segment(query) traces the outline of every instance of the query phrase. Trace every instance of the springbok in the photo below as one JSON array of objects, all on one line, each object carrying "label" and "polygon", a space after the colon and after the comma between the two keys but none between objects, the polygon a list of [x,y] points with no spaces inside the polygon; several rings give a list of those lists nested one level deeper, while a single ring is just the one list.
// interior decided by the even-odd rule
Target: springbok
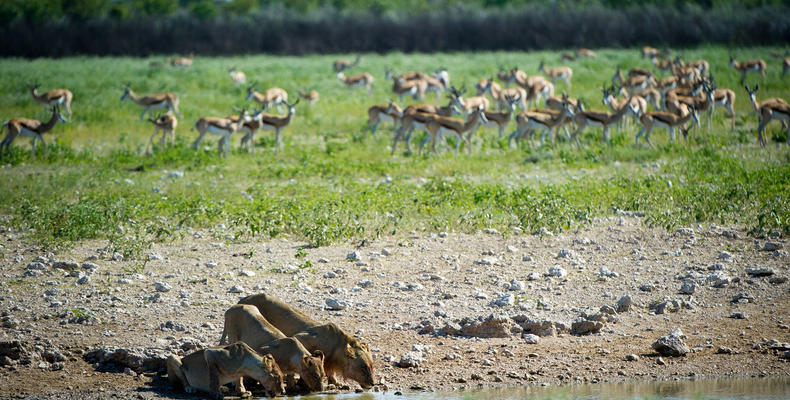
[{"label": "springbok", "polygon": [[155,136],[161,131],[162,135],[160,141],[160,147],[164,148],[166,143],[166,138],[169,133],[171,146],[174,146],[175,136],[175,131],[178,122],[172,112],[168,112],[163,115],[159,115],[155,118],[149,118],[149,120],[154,126],[154,130],[149,140],[145,150],[145,154],[151,154],[152,142]]},{"label": "springbok", "polygon": [[[275,152],[278,152],[281,145],[281,133],[283,129],[289,125],[295,112],[295,106],[299,103],[300,99],[298,99],[293,104],[285,103],[288,108],[288,112],[285,116],[269,114],[259,113],[257,119],[260,123],[260,129],[264,130],[275,131]],[[252,151],[254,154],[254,131],[244,137],[242,140],[242,146],[249,141],[252,147]]]},{"label": "springbok", "polygon": [[567,86],[570,91],[571,85],[571,81],[573,73],[572,68],[565,66],[556,67],[551,69],[547,69],[545,65],[544,61],[541,61],[537,70],[547,75],[553,84],[556,85],[556,81],[559,80],[563,81]]},{"label": "springbok", "polygon": [[175,113],[180,116],[182,115],[178,110],[179,99],[175,94],[168,92],[155,93],[141,97],[138,97],[132,90],[128,84],[124,88],[124,92],[120,99],[122,101],[128,98],[143,109],[139,119],[142,120],[146,113],[152,114],[152,111],[156,109],[166,109]]},{"label": "springbok", "polygon": [[245,101],[253,100],[261,105],[262,109],[265,110],[275,104],[281,113],[281,105],[287,103],[288,99],[288,93],[283,89],[276,87],[268,89],[262,93],[256,91],[255,88],[256,82],[254,82],[247,87],[247,95]]},{"label": "springbok", "polygon": [[56,106],[51,109],[52,114],[51,118],[45,123],[38,120],[22,118],[14,118],[4,123],[2,127],[8,130],[5,137],[0,144],[0,157],[2,157],[3,153],[9,149],[12,142],[19,136],[32,138],[32,154],[35,155],[36,143],[37,140],[41,142],[44,148],[44,152],[46,155],[47,147],[42,135],[52,130],[58,122],[68,122],[61,114],[59,106]]},{"label": "springbok", "polygon": [[757,59],[740,62],[738,62],[735,58],[731,56],[729,65],[741,73],[741,84],[744,84],[746,79],[746,74],[749,72],[759,72],[762,76],[764,80],[765,74],[766,65],[765,61],[761,59]]},{"label": "springbok", "polygon": [[220,140],[218,144],[218,154],[227,157],[230,146],[230,138],[241,126],[244,122],[249,120],[249,115],[246,109],[242,111],[238,120],[226,118],[204,117],[198,120],[195,124],[193,128],[199,132],[199,136],[195,141],[192,146],[196,151],[199,147],[199,144],[207,133],[209,133],[220,136]]},{"label": "springbok", "polygon": [[70,120],[72,114],[71,107],[70,107],[73,96],[72,92],[67,89],[53,89],[39,95],[37,91],[40,84],[33,85],[29,85],[30,90],[33,97],[36,101],[43,104],[49,108],[57,106],[63,106]]}]

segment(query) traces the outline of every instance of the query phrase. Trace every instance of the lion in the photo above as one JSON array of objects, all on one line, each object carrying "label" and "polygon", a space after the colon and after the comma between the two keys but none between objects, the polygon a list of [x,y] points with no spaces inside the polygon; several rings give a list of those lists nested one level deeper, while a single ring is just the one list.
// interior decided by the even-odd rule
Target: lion
[{"label": "lion", "polygon": [[335,374],[354,380],[367,389],[374,385],[372,357],[368,347],[346,333],[334,323],[321,324],[313,320],[300,311],[293,308],[273,296],[265,294],[256,294],[244,298],[238,303],[252,305],[258,308],[261,315],[284,334],[295,338],[301,342],[307,350],[312,352],[319,350],[325,355],[324,368],[329,383],[337,385]]},{"label": "lion", "polygon": [[324,354],[319,350],[310,353],[298,340],[286,336],[271,324],[263,317],[255,306],[238,304],[233,306],[226,311],[224,327],[220,341],[221,345],[226,343],[226,337],[231,342],[241,341],[249,345],[261,354],[271,354],[285,374],[298,374],[308,388],[312,391],[319,392],[323,391],[324,363]]},{"label": "lion", "polygon": [[272,355],[259,355],[245,343],[239,342],[229,345],[198,350],[180,359],[174,355],[168,356],[167,363],[168,379],[173,386],[177,388],[181,387],[188,393],[193,393],[198,391],[207,392],[214,398],[219,399],[224,398],[219,387],[231,382],[236,382],[238,389],[242,396],[249,395],[243,384],[243,378],[247,376],[260,382],[268,394],[273,397],[284,393],[283,383],[284,379],[283,374]]}]

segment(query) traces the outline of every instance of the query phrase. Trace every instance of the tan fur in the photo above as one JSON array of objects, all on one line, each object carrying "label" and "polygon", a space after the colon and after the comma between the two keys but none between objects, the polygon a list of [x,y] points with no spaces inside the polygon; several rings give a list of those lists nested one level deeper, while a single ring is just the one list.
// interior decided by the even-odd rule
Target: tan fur
[{"label": "tan fur", "polygon": [[36,101],[43,104],[49,108],[61,105],[65,108],[69,120],[72,116],[71,105],[73,98],[72,92],[66,89],[53,89],[39,95],[37,91],[39,85],[30,85],[31,94]]},{"label": "tan fur", "polygon": [[245,124],[242,130],[249,132],[242,139],[242,145],[248,144],[251,148],[251,151],[254,155],[254,134],[259,129],[267,130],[275,132],[275,152],[278,152],[281,145],[281,136],[282,130],[286,128],[290,123],[295,112],[295,106],[299,103],[300,99],[292,104],[286,103],[288,111],[285,116],[280,115],[270,114],[260,112],[256,114],[253,120]]},{"label": "tan fur", "polygon": [[364,388],[368,388],[374,385],[372,357],[367,346],[359,342],[332,323],[322,325],[300,311],[293,308],[273,296],[265,294],[256,294],[244,298],[238,303],[255,305],[263,317],[283,333],[300,341],[309,352],[321,351],[325,355],[324,364],[324,369],[330,383],[336,384],[335,374],[355,380]]},{"label": "tan fur", "polygon": [[453,100],[450,100],[449,104],[445,106],[439,106],[428,104],[416,104],[410,105],[404,109],[401,115],[400,127],[396,131],[393,141],[391,154],[395,154],[397,144],[402,138],[406,143],[407,152],[410,152],[410,139],[415,129],[419,128],[427,131],[427,121],[432,118],[432,115],[451,116],[456,112]]},{"label": "tan fur", "polygon": [[541,61],[537,71],[544,73],[548,76],[552,83],[556,85],[556,81],[559,80],[563,81],[567,86],[569,90],[571,87],[571,81],[573,74],[572,68],[566,66],[562,66],[549,69],[545,68],[545,63]]},{"label": "tan fur", "polygon": [[196,151],[201,141],[207,133],[212,133],[221,137],[218,146],[218,151],[220,155],[227,157],[230,145],[230,138],[239,128],[247,118],[246,109],[238,120],[225,118],[209,117],[204,117],[200,119],[195,123],[194,128],[199,132],[199,136],[195,141],[192,146]]},{"label": "tan fur", "polygon": [[[470,113],[466,121],[460,119],[435,115],[427,123],[427,127],[432,145],[432,151],[436,154],[436,140],[440,134],[451,134],[457,136],[457,139],[455,152],[457,153],[462,139],[466,144],[468,153],[471,153],[471,137],[480,124],[484,124],[488,122],[485,115],[485,108],[481,102],[476,109]],[[424,142],[420,145],[420,153],[421,153]]]},{"label": "tan fur", "polygon": [[234,84],[237,85],[246,83],[246,74],[242,71],[238,70],[234,67],[229,69],[229,75]]},{"label": "tan fur", "polygon": [[155,109],[166,109],[180,115],[178,110],[179,100],[175,94],[168,92],[156,93],[140,97],[137,96],[128,85],[124,87],[124,93],[121,98],[122,101],[127,98],[131,99],[136,104],[143,109],[140,118],[141,121],[146,113],[152,114],[150,113]]},{"label": "tan fur", "polygon": [[775,119],[781,121],[786,127],[786,135],[788,135],[787,144],[790,145],[790,107],[788,104],[776,103],[771,103],[760,108],[760,122],[758,128],[758,139],[762,147],[766,147],[766,140],[763,134],[765,128],[769,122]]},{"label": "tan fur", "polygon": [[368,108],[368,120],[366,130],[371,132],[375,138],[378,125],[384,120],[393,122],[393,129],[397,129],[400,120],[402,116],[403,110],[391,100],[387,105],[374,105]]},{"label": "tan fur", "polygon": [[196,351],[180,359],[172,354],[167,360],[168,379],[173,386],[183,388],[188,394],[198,391],[211,393],[212,397],[221,399],[220,386],[233,382],[237,383],[238,389],[243,395],[246,391],[243,385],[243,378],[248,377],[259,381],[266,391],[274,396],[284,393],[282,372],[271,355],[260,356],[247,345],[240,342],[229,345],[204,349]]},{"label": "tan fur", "polygon": [[576,50],[577,57],[582,57],[597,58],[597,53],[592,50],[584,48],[580,48]]},{"label": "tan fur", "polygon": [[246,101],[253,100],[261,105],[262,109],[265,110],[275,104],[281,112],[281,105],[287,103],[288,99],[288,93],[283,89],[276,87],[268,89],[262,93],[256,91],[254,87],[255,83],[252,84],[247,87],[247,94]]},{"label": "tan fur", "polygon": [[365,87],[369,94],[372,94],[372,86],[374,79],[372,75],[368,73],[363,73],[346,77],[343,72],[337,72],[337,78],[346,85],[347,88],[352,89],[355,87]]},{"label": "tan fur", "polygon": [[319,99],[319,92],[315,90],[305,91],[301,91],[301,89],[298,93],[298,96],[303,99],[307,101],[311,106],[315,105],[315,103],[317,103]]},{"label": "tan fur", "polygon": [[737,61],[734,57],[730,57],[730,66],[732,67],[741,73],[741,84],[744,84],[746,79],[746,74],[749,72],[759,72],[762,76],[764,80],[765,74],[766,65],[765,61],[761,59],[757,59],[740,62]]},{"label": "tan fur", "polygon": [[350,62],[346,60],[341,60],[339,59],[333,62],[333,70],[337,73],[352,68],[360,63],[361,58],[358,54],[354,62]]},{"label": "tan fur", "polygon": [[256,306],[245,304],[237,304],[228,309],[225,313],[224,327],[220,344],[231,343],[241,341],[255,349],[261,354],[271,354],[284,373],[298,374],[310,390],[318,392],[323,391],[322,380],[325,375],[323,367],[324,355],[319,351],[314,355],[307,351],[303,345],[297,340],[286,336],[263,317]]},{"label": "tan fur", "polygon": [[154,126],[154,131],[150,138],[146,147],[145,154],[150,154],[151,152],[152,142],[155,136],[161,131],[162,135],[160,142],[160,147],[164,148],[166,143],[166,138],[169,134],[171,146],[174,146],[175,134],[175,130],[177,127],[178,121],[172,113],[169,112],[165,114],[149,120]]},{"label": "tan fur", "polygon": [[11,144],[19,135],[32,137],[32,152],[35,154],[36,141],[40,141],[44,147],[44,151],[46,154],[47,146],[42,135],[52,130],[59,120],[61,122],[66,122],[66,120],[61,114],[58,106],[52,108],[52,115],[49,121],[45,123],[37,120],[22,118],[14,118],[3,124],[3,128],[7,129],[6,137],[0,143],[0,158],[9,149]]},{"label": "tan fur", "polygon": [[190,53],[191,54],[187,57],[174,57],[171,61],[171,66],[176,67],[188,67],[192,66],[193,62],[194,54]]}]

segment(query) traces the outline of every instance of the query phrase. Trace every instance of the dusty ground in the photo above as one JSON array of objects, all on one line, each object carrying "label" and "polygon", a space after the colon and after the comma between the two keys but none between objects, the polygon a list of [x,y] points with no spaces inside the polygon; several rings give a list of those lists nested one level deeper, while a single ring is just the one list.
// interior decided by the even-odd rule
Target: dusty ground
[{"label": "dusty ground", "polygon": [[[672,232],[644,227],[639,218],[614,217],[581,231],[542,236],[518,234],[481,233],[473,235],[421,232],[401,237],[389,237],[359,246],[355,243],[298,251],[304,243],[278,239],[251,243],[227,243],[223,230],[204,231],[174,243],[156,245],[151,251],[163,258],[142,264],[138,261],[113,261],[101,242],[82,243],[64,254],[47,255],[25,244],[18,232],[2,233],[0,310],[8,327],[0,328],[0,340],[55,348],[66,357],[62,370],[53,371],[50,364],[0,368],[0,397],[59,398],[189,398],[171,391],[162,377],[98,371],[80,356],[96,347],[179,349],[185,344],[212,345],[220,339],[224,311],[244,295],[264,291],[275,294],[319,320],[335,322],[370,344],[375,360],[377,390],[434,390],[547,383],[671,379],[708,376],[789,375],[788,363],[763,345],[768,339],[790,342],[790,283],[769,283],[770,277],[750,277],[745,269],[756,266],[772,268],[775,277],[790,277],[790,260],[785,239],[771,239],[785,250],[763,251],[765,240],[755,240],[742,231],[712,226],[693,226],[691,231]],[[599,333],[580,337],[563,332],[528,345],[518,332],[506,338],[470,338],[418,333],[425,320],[438,332],[449,321],[494,315],[523,315],[569,324],[583,312],[614,304],[624,294],[631,294],[636,306],[605,325]],[[49,267],[40,276],[23,276],[37,256],[97,264],[98,268],[83,285],[62,270]],[[650,344],[676,327],[681,328],[692,351],[683,358],[662,357],[662,366]],[[663,298],[685,300],[693,308],[657,315],[647,306]],[[424,345],[421,365],[408,368],[394,366],[415,345]],[[705,279],[719,267],[733,282],[715,289]],[[680,294],[682,276],[698,282],[694,295]],[[325,299],[329,297],[349,303],[343,311],[326,311]],[[517,297],[515,305],[495,306],[492,301],[509,292]],[[544,276],[553,265],[567,269],[565,278]],[[755,297],[751,302],[732,303],[733,296],[744,293]],[[167,282],[173,290],[158,293],[153,282]],[[522,291],[506,289],[512,279],[525,283]],[[620,276],[601,279],[600,268],[605,267]],[[73,320],[74,309],[89,318],[81,323]],[[347,261],[347,255],[357,250],[360,261]],[[732,354],[717,354],[720,345],[732,349]],[[746,313],[747,319],[730,318],[734,312]],[[625,361],[627,354],[637,354],[638,361]],[[228,292],[238,284],[244,293]],[[254,272],[254,276],[240,275],[241,270]]]}]

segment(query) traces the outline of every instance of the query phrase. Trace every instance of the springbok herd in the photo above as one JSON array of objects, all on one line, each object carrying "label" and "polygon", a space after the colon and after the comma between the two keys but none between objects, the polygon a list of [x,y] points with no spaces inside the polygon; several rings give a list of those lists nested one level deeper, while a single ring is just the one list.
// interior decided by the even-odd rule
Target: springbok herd
[{"label": "springbok herd", "polygon": [[[609,109],[605,111],[586,110],[584,102],[564,94],[555,96],[555,85],[561,82],[570,93],[573,70],[566,66],[548,68],[543,61],[536,70],[544,75],[529,75],[519,68],[500,69],[496,76],[482,79],[475,84],[475,95],[466,96],[467,90],[450,85],[450,74],[446,68],[440,68],[434,73],[408,72],[397,75],[386,69],[385,78],[392,81],[392,91],[402,102],[407,96],[423,101],[429,91],[437,98],[446,91],[448,105],[414,104],[402,108],[393,101],[369,107],[367,128],[374,136],[381,121],[392,122],[394,131],[391,149],[393,155],[400,140],[410,152],[410,139],[415,130],[427,131],[427,135],[420,145],[420,153],[429,140],[435,153],[437,140],[449,135],[456,138],[456,154],[462,141],[471,153],[471,138],[480,126],[497,128],[501,139],[512,119],[516,126],[508,138],[508,145],[527,137],[532,143],[537,132],[542,144],[549,136],[553,145],[560,127],[569,141],[580,144],[578,135],[588,127],[601,127],[603,141],[608,143],[610,127],[625,128],[629,119],[642,126],[634,137],[637,145],[642,136],[651,147],[650,134],[656,128],[667,129],[671,141],[675,141],[675,131],[680,130],[687,139],[691,127],[700,125],[699,115],[706,112],[709,129],[715,108],[725,108],[729,114],[731,130],[735,124],[735,90],[717,87],[708,61],[701,59],[688,62],[652,47],[641,48],[642,57],[650,60],[656,69],[632,68],[625,72],[618,67],[611,78],[602,88],[602,103]],[[253,100],[261,107],[251,113],[244,109],[225,117],[202,117],[193,126],[199,133],[192,146],[196,149],[207,133],[219,136],[219,154],[227,156],[232,135],[242,133],[241,145],[254,154],[255,134],[261,130],[275,131],[275,152],[281,145],[281,134],[294,117],[296,104],[303,99],[312,106],[320,99],[317,91],[300,91],[296,102],[288,103],[288,92],[276,86],[259,93],[252,82],[247,88],[246,102]],[[7,151],[15,138],[21,135],[32,138],[33,153],[38,140],[47,149],[42,135],[54,128],[58,121],[66,122],[61,106],[71,118],[72,91],[56,88],[40,95],[37,85],[29,85],[33,98],[51,109],[51,118],[46,122],[23,118],[13,118],[2,125],[8,131],[0,146],[0,157]],[[129,99],[142,108],[141,121],[147,113],[154,129],[144,152],[150,153],[153,139],[161,132],[161,146],[165,145],[168,134],[173,144],[177,124],[179,97],[169,92],[139,96],[126,84],[121,100]],[[784,99],[776,97],[757,101],[758,84],[751,88],[744,86],[758,120],[758,142],[765,147],[764,129],[773,120],[781,121],[790,144],[790,107]],[[332,65],[337,77],[349,90],[362,86],[371,94],[374,77],[369,73],[346,75],[346,71],[358,66],[361,60],[359,56],[353,62],[338,59]],[[731,56],[729,65],[741,75],[741,84],[745,85],[747,73],[758,72],[765,81],[766,62],[760,59],[739,62]],[[234,67],[227,72],[235,85],[246,84],[246,74]],[[561,60],[572,60],[578,57],[597,57],[594,51],[580,48],[575,55],[563,53]],[[170,63],[173,67],[190,67],[194,61],[190,58],[173,58]],[[782,59],[782,79],[790,69],[790,56]],[[275,105],[281,114],[264,113]],[[164,110],[165,114],[153,115],[155,110]],[[545,108],[530,108],[541,102]],[[282,114],[282,106],[287,107],[287,114]]]}]

